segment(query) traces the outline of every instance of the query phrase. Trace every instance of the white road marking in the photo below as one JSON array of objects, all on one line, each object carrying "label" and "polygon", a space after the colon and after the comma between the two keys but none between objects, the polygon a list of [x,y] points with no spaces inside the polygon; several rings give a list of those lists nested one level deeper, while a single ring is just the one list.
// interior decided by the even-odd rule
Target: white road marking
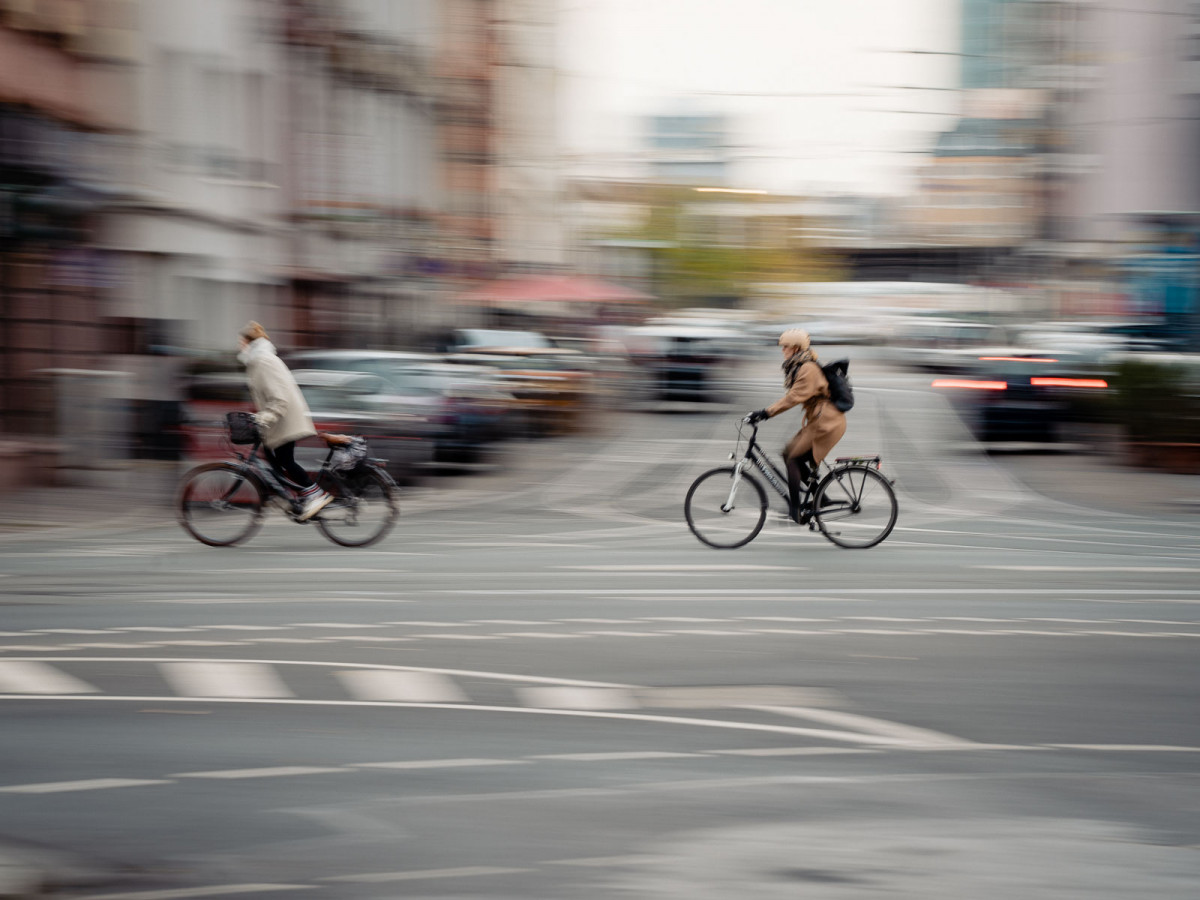
[{"label": "white road marking", "polygon": [[411,770],[513,765],[520,765],[525,764],[526,760],[516,759],[460,758],[456,759],[420,760],[395,761],[391,762],[357,763],[351,765],[356,768],[390,769]]},{"label": "white road marking", "polygon": [[289,767],[273,767],[242,769],[220,770],[176,773],[168,777],[177,778],[240,779],[278,777],[333,773],[346,773],[353,770],[341,767],[291,766]]},{"label": "white road marking", "polygon": [[1045,746],[1061,749],[1089,750],[1111,752],[1177,752],[1200,753],[1200,747],[1184,746],[1156,745],[1097,744],[1049,744]]},{"label": "white road marking", "polygon": [[1115,566],[1063,566],[1041,565],[974,565],[969,568],[978,569],[1035,572],[1084,572],[1107,573],[1193,573],[1200,572],[1200,568],[1192,567]]},{"label": "white road marking", "polygon": [[647,855],[634,855],[548,860],[544,861],[542,865],[556,865],[590,867],[615,867],[645,865],[665,860],[666,857]]},{"label": "white road marking", "polygon": [[671,565],[576,565],[554,566],[555,569],[601,572],[681,572],[744,571],[805,571],[808,567],[792,566],[741,564],[711,565],[685,564]]},{"label": "white road marking", "polygon": [[6,660],[0,662],[0,692],[18,694],[66,694],[99,692],[98,688],[46,664],[35,661]]},{"label": "white road marking", "polygon": [[16,785],[0,787],[0,792],[30,794],[57,793],[164,784],[170,782],[160,779],[141,779],[102,778],[85,780]]},{"label": "white road marking", "polygon": [[270,665],[261,663],[231,662],[179,662],[160,662],[159,667],[164,677],[178,693],[185,696],[215,698],[283,698],[294,696]]},{"label": "white road marking", "polygon": [[526,868],[475,866],[468,867],[390,872],[368,873],[340,876],[334,876],[322,879],[327,882],[371,884],[403,881],[504,875],[530,872],[535,870]]},{"label": "white road marking", "polygon": [[517,688],[518,696],[523,704],[535,707],[551,709],[574,709],[593,710],[636,709],[639,705],[632,691],[627,689],[615,688],[543,687]]},{"label": "white road marking", "polygon": [[828,709],[804,707],[756,706],[750,708],[785,716],[799,718],[839,727],[856,729],[858,738],[868,736],[874,739],[867,742],[916,747],[941,748],[974,746],[974,742],[936,731],[871,717]]},{"label": "white road marking", "polygon": [[713,754],[732,755],[755,757],[764,757],[806,755],[824,755],[869,754],[883,752],[875,749],[832,747],[785,747],[783,748],[759,748],[737,749],[706,751]]},{"label": "white road marking", "polygon": [[383,670],[348,670],[335,673],[346,689],[355,699],[446,703],[465,702],[468,698],[451,679],[443,675],[425,672],[403,672]]},{"label": "white road marking", "polygon": [[704,753],[660,751],[626,751],[624,752],[608,752],[553,754],[534,755],[531,759],[548,760],[591,762],[675,758],[704,756]]},{"label": "white road marking", "polygon": [[249,883],[244,884],[216,885],[201,887],[100,894],[81,896],[79,900],[182,900],[189,898],[292,890],[313,889],[314,885],[286,884],[261,884]]}]

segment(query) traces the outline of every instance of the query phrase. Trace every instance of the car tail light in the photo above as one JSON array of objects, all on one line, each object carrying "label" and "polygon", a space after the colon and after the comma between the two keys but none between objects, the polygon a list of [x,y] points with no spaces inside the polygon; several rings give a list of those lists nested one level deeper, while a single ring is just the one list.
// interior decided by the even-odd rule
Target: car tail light
[{"label": "car tail light", "polygon": [[1045,377],[1033,377],[1030,381],[1031,385],[1042,387],[1063,387],[1097,389],[1106,389],[1108,385],[1104,379],[1088,379]]},{"label": "car tail light", "polygon": [[937,379],[932,382],[932,387],[939,388],[951,388],[998,391],[1006,390],[1008,386],[1006,382],[1000,381],[979,381],[960,379]]}]

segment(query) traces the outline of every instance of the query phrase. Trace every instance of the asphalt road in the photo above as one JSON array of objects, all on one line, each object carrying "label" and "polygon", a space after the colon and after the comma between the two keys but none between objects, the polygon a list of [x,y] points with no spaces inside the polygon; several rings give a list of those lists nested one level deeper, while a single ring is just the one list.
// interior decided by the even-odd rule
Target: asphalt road
[{"label": "asphalt road", "polygon": [[[839,453],[881,452],[901,498],[901,521],[887,542],[869,551],[841,551],[816,534],[774,519],[751,545],[721,552],[700,545],[682,524],[681,501],[689,482],[732,450],[734,414],[774,400],[777,372],[766,358],[741,372],[734,409],[607,410],[588,433],[512,447],[496,471],[406,491],[397,530],[376,549],[345,550],[278,518],[243,548],[216,551],[193,542],[175,525],[135,519],[0,538],[0,848],[0,893],[40,873],[55,880],[61,896],[138,900],[181,897],[792,898],[1195,898],[1200,882],[1198,667],[1200,528],[1193,516],[1142,518],[1046,500],[979,453],[924,380],[864,364],[855,374],[858,403]],[[769,422],[767,447],[782,445],[790,423]]]}]

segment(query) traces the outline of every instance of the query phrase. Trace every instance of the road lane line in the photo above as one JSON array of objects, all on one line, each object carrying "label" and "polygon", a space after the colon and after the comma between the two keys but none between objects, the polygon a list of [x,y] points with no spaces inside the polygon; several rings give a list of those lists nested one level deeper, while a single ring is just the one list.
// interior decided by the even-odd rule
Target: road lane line
[{"label": "road lane line", "polygon": [[1088,750],[1110,752],[1167,752],[1200,753],[1200,747],[1188,746],[1154,745],[1097,744],[1048,744],[1044,746],[1060,749]]},{"label": "road lane line", "polygon": [[554,566],[555,569],[597,572],[664,572],[697,571],[805,571],[809,567],[774,565],[732,564],[693,565],[695,564],[686,564],[626,565],[566,565]]},{"label": "road lane line", "polygon": [[183,900],[189,898],[294,890],[314,889],[313,885],[267,883],[261,884],[249,883],[247,884],[215,885],[202,887],[126,892],[103,894],[93,894],[82,896],[78,900]]},{"label": "road lane line", "polygon": [[764,757],[806,755],[834,755],[857,754],[871,754],[883,751],[873,749],[838,747],[785,747],[781,748],[754,748],[705,751],[711,754],[731,755],[755,757]]},{"label": "road lane line", "polygon": [[58,793],[131,787],[137,786],[167,784],[171,781],[163,779],[139,779],[102,778],[98,779],[2,786],[0,792],[10,793],[33,794]]},{"label": "road lane line", "polygon": [[0,692],[16,694],[58,694],[91,693],[99,692],[98,688],[44,663],[35,661],[6,660],[0,662]]},{"label": "road lane line", "polygon": [[516,694],[522,704],[534,707],[552,709],[609,710],[620,709],[637,709],[639,704],[632,690],[617,688],[540,687],[517,688]]},{"label": "road lane line", "polygon": [[[947,736],[940,742],[920,741],[915,744],[898,737],[764,723],[636,713],[580,710],[556,710],[540,708],[468,704],[407,703],[403,702],[310,700],[290,698],[257,698],[93,695],[38,695],[39,700],[122,702],[129,703],[167,703],[246,704],[307,707],[433,709],[449,711],[528,715],[560,716],[570,718],[589,718],[665,725],[792,735],[862,744],[888,746],[894,749],[947,750],[983,750],[986,746]],[[30,696],[0,695],[0,700],[30,700]],[[753,710],[773,712],[769,707],[744,707]]]},{"label": "road lane line", "polygon": [[593,762],[675,758],[705,756],[705,753],[660,751],[625,751],[623,752],[609,752],[550,754],[534,755],[527,758],[540,760]]},{"label": "road lane line", "polygon": [[435,673],[358,670],[348,670],[335,673],[349,694],[358,700],[379,700],[452,703],[465,702],[468,698],[449,677]]},{"label": "road lane line", "polygon": [[478,767],[512,765],[521,765],[526,764],[527,760],[512,759],[461,758],[451,759],[394,761],[390,762],[358,763],[348,764],[353,768],[413,770]]},{"label": "road lane line", "polygon": [[526,868],[479,866],[453,868],[370,873],[328,877],[320,880],[327,882],[371,884],[413,880],[419,880],[490,876],[531,872],[536,870]]},{"label": "road lane line", "polygon": [[262,663],[224,662],[159,662],[160,671],[171,686],[180,694],[185,696],[217,698],[282,698],[294,696],[270,665]]},{"label": "road lane line", "polygon": [[175,778],[243,779],[254,778],[283,777],[316,774],[339,773],[346,773],[352,770],[342,767],[291,766],[273,767],[186,772],[173,774],[167,777]]},{"label": "road lane line", "polygon": [[1030,572],[1079,572],[1112,573],[1192,573],[1200,572],[1200,568],[1194,567],[1136,566],[1091,566],[1017,565],[973,565],[968,568],[977,569]]}]

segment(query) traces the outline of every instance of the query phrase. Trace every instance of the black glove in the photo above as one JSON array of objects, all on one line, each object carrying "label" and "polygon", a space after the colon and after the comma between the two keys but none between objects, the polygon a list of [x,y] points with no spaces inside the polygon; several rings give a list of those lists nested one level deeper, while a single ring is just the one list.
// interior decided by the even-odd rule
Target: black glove
[{"label": "black glove", "polygon": [[769,415],[765,408],[750,412],[746,417],[746,421],[752,424],[768,419]]}]

